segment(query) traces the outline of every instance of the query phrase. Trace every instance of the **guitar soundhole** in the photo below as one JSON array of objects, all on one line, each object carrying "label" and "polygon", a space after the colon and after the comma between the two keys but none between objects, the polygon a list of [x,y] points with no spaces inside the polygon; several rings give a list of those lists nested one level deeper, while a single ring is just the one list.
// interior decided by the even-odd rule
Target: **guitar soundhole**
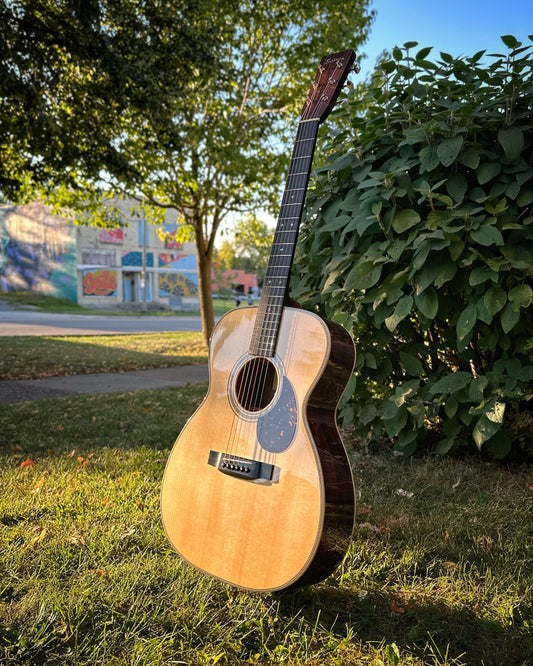
[{"label": "guitar soundhole", "polygon": [[255,412],[264,409],[273,399],[277,389],[278,383],[278,378],[276,370],[273,364],[268,359],[261,357],[254,357],[243,365],[237,376],[235,385],[236,393],[236,398],[239,404],[245,411]]}]

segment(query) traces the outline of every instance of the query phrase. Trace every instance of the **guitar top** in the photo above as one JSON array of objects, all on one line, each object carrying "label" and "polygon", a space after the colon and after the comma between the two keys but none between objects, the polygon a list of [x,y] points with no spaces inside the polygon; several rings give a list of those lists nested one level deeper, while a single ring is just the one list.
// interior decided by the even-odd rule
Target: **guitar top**
[{"label": "guitar top", "polygon": [[307,97],[299,123],[267,270],[258,307],[235,309],[224,316],[214,329],[209,349],[209,387],[206,397],[180,434],[167,461],[161,492],[162,521],[168,538],[182,558],[204,572],[243,589],[264,592],[317,582],[328,576],[343,559],[350,541],[355,511],[354,489],[350,465],[335,422],[336,406],[353,371],[355,351],[351,336],[341,327],[304,310],[285,306],[289,279],[319,126],[330,112],[354,62],[356,54],[351,50],[323,57]]}]

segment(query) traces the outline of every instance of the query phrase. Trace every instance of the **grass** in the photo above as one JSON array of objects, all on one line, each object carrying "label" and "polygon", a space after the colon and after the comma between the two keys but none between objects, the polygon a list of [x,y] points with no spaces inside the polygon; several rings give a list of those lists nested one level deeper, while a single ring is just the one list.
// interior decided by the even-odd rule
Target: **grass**
[{"label": "grass", "polygon": [[22,336],[0,337],[0,379],[7,380],[39,378],[57,375],[103,372],[115,372],[186,364],[203,363],[207,361],[207,351],[203,342],[202,334],[198,332],[178,332],[172,333],[84,336]]},{"label": "grass", "polygon": [[231,664],[386,665],[524,666],[533,663],[532,550],[533,475],[530,468],[509,469],[475,460],[397,460],[385,454],[371,455],[351,447],[359,500],[358,521],[351,549],[343,566],[325,583],[293,592],[265,596],[240,592],[202,575],[181,562],[168,543],[161,528],[158,505],[164,462],[176,435],[203,396],[206,387],[202,384],[156,391],[55,399],[0,407],[0,663],[4,665],[109,665]]},{"label": "grass", "polygon": [[[102,315],[113,316],[199,316],[199,311],[189,310],[166,310],[162,311],[152,310],[145,311],[139,310],[132,311],[116,310],[97,310],[83,307],[65,298],[60,298],[45,294],[35,292],[15,291],[0,291],[0,299],[15,307],[31,307],[43,312],[66,314]],[[220,316],[234,307],[234,299],[213,299],[214,316]]]}]

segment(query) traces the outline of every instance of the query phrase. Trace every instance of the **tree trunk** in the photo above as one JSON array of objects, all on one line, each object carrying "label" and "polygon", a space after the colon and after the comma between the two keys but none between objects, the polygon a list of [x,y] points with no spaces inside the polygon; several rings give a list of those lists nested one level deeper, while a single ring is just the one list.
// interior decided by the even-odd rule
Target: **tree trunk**
[{"label": "tree trunk", "polygon": [[211,272],[212,262],[211,251],[206,252],[201,250],[197,241],[198,285],[203,338],[206,345],[208,344],[214,325],[214,315],[212,297]]}]

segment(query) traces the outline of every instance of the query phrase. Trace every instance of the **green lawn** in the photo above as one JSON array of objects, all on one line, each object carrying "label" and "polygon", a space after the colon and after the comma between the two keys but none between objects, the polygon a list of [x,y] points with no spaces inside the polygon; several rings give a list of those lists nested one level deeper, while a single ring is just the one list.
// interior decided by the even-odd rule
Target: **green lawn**
[{"label": "green lawn", "polygon": [[198,332],[177,332],[146,334],[83,336],[12,336],[0,337],[0,378],[9,380],[38,378],[56,375],[102,372],[115,372],[196,363],[205,363],[207,359],[207,350],[203,342],[202,334]]},{"label": "green lawn", "polygon": [[475,460],[413,460],[402,462],[385,454],[352,453],[359,498],[358,522],[350,552],[342,568],[327,582],[295,592],[264,596],[241,592],[205,577],[181,562],[167,542],[160,523],[158,501],[164,462],[177,434],[204,394],[205,384],[157,391],[56,399],[0,407],[0,663],[32,665],[109,664],[133,665],[285,663],[317,665],[449,664],[475,666],[527,665],[533,663],[532,550],[533,475],[530,468],[507,469]]},{"label": "green lawn", "polygon": [[[159,311],[150,310],[146,311],[138,310],[133,311],[117,310],[108,310],[100,311],[83,307],[64,298],[60,298],[41,293],[18,291],[0,291],[0,299],[15,307],[32,307],[40,311],[53,313],[68,314],[80,314],[91,315],[100,314],[122,316],[184,316],[199,315],[199,311],[182,310],[178,311],[171,310]],[[222,299],[213,299],[213,307],[216,316],[219,316],[236,306],[232,297]]]}]

